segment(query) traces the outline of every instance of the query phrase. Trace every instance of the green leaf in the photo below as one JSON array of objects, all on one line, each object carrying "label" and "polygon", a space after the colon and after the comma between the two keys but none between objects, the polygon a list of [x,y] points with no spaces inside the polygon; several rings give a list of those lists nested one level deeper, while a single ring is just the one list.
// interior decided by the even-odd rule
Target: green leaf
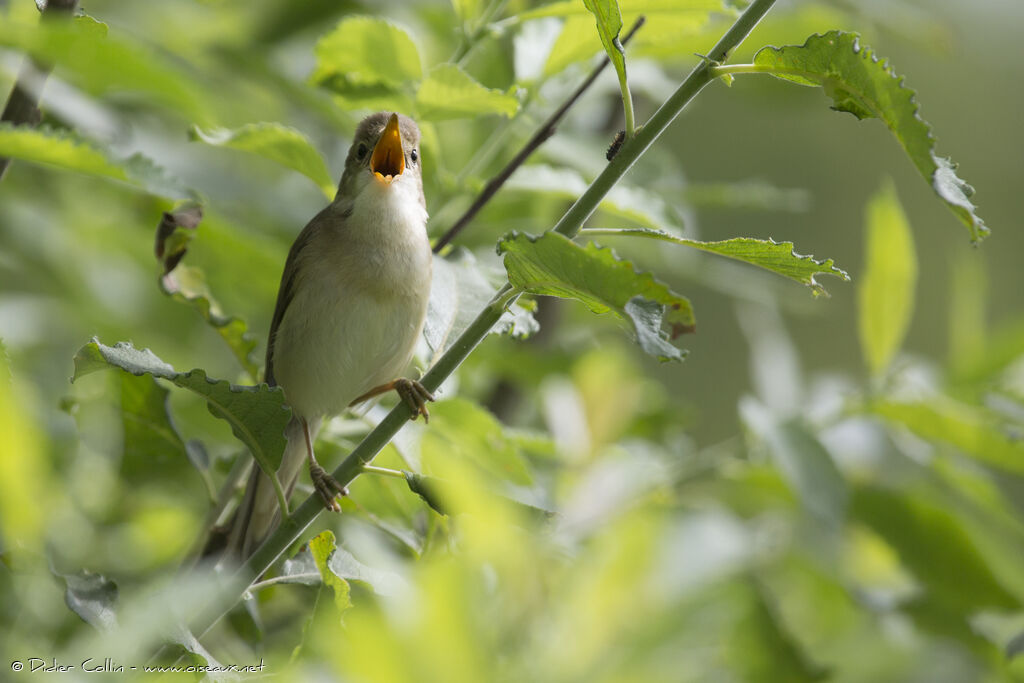
[{"label": "green leaf", "polygon": [[902,425],[918,436],[933,442],[946,443],[981,462],[1012,472],[1024,473],[1024,441],[1002,426],[992,413],[983,409],[946,398],[936,398],[926,402],[904,403],[889,401],[881,401],[870,404],[869,410],[892,422]]},{"label": "green leaf", "polygon": [[978,241],[987,235],[989,230],[975,213],[975,208],[969,199],[974,190],[955,175],[954,166],[949,160],[936,155],[930,125],[920,118],[914,91],[906,88],[887,62],[878,60],[871,49],[861,45],[857,34],[838,31],[831,31],[823,35],[812,35],[802,46],[764,47],[754,56],[754,64],[762,70],[788,81],[809,86],[821,86],[834,103],[834,109],[851,113],[861,119],[873,117],[880,118],[894,134],[917,169],[939,196],[970,230],[973,241]]},{"label": "green leaf", "polygon": [[[630,262],[619,259],[612,250],[591,243],[582,248],[561,234],[550,232],[538,237],[513,232],[498,242],[498,253],[504,255],[504,262],[510,281],[516,288],[533,294],[578,299],[596,313],[613,312],[631,323],[644,350],[663,361],[682,359],[683,354],[666,340],[695,330],[695,320],[689,300],[675,293],[648,273],[637,272]],[[654,305],[661,306],[660,315],[654,315]],[[670,335],[662,330],[662,324],[669,326]]]},{"label": "green leaf", "polygon": [[620,79],[625,78],[625,59],[623,47],[618,38],[623,25],[620,9],[617,0],[584,0],[584,5],[594,16],[599,36],[606,52]]},{"label": "green leaf", "polygon": [[208,379],[204,370],[196,369],[185,373],[179,372],[153,354],[149,349],[139,350],[123,341],[110,348],[94,339],[79,350],[74,357],[75,370],[72,380],[97,371],[116,368],[137,376],[148,374],[163,379],[199,395],[204,399],[211,414],[228,422],[235,436],[247,446],[264,471],[273,472],[277,470],[286,442],[284,430],[290,418],[290,412],[285,406],[283,393],[279,387],[230,385],[227,381]]},{"label": "green leaf", "polygon": [[309,545],[310,552],[324,584],[330,586],[334,595],[334,602],[340,613],[352,607],[350,596],[350,587],[348,583],[334,572],[329,561],[336,549],[336,541],[333,532],[326,530],[310,540]]},{"label": "green leaf", "polygon": [[619,37],[623,25],[620,9],[617,0],[584,0],[585,7],[594,15],[598,32],[603,46],[616,72],[619,82],[624,107],[625,123],[625,136],[630,137],[634,136],[635,127],[632,100],[627,79],[625,57],[625,51]]},{"label": "green leaf", "polygon": [[161,278],[161,289],[174,300],[188,305],[196,310],[224,341],[238,362],[254,382],[258,379],[260,366],[251,356],[258,345],[258,340],[249,332],[247,322],[236,316],[223,314],[219,304],[211,295],[203,273],[200,269],[180,264],[174,271]]},{"label": "green leaf", "polygon": [[828,452],[805,426],[796,421],[790,421],[779,424],[772,424],[764,435],[770,455],[790,487],[797,495],[807,510],[834,528],[840,528],[845,520],[846,505],[849,497],[845,481]]},{"label": "green leaf", "polygon": [[126,159],[114,159],[97,145],[70,131],[56,129],[46,126],[31,128],[12,125],[3,121],[0,125],[0,156],[53,166],[80,173],[114,180],[146,191],[155,195],[176,199],[195,198],[195,193],[182,185],[179,181],[168,176],[166,172],[149,159],[139,154]]},{"label": "green leaf", "polygon": [[119,594],[118,586],[114,581],[102,575],[83,570],[70,574],[56,574],[65,581],[65,592],[64,596],[66,605],[81,618],[102,633],[110,632],[117,627],[117,615],[115,609]]},{"label": "green leaf", "polygon": [[[468,326],[480,311],[491,299],[504,279],[504,272],[500,269],[491,269],[478,262],[471,252],[463,248],[457,248],[444,257],[435,257],[433,265],[433,278],[423,335],[435,355],[442,353]],[[536,332],[539,328],[528,302],[519,301],[503,314],[498,323],[490,329],[491,334],[506,334],[519,339],[525,338]]]},{"label": "green leaf", "polygon": [[835,266],[832,259],[821,261],[795,252],[793,243],[751,238],[734,238],[722,241],[706,242],[679,237],[662,231],[639,229],[583,229],[580,235],[599,235],[632,236],[656,239],[691,247],[755,265],[810,287],[815,295],[828,294],[815,278],[816,274],[826,274],[849,280],[847,273]]},{"label": "green leaf", "polygon": [[810,658],[783,620],[781,613],[769,596],[766,588],[753,578],[748,578],[735,584],[737,592],[743,596],[744,613],[737,619],[727,641],[728,659],[730,665],[740,676],[739,680],[755,682],[772,680],[793,683],[818,681],[828,678],[828,672]]},{"label": "green leaf", "polygon": [[[179,626],[173,630],[168,639],[176,644],[181,656],[185,657],[190,664],[197,667],[210,667],[210,671],[225,671],[230,670],[213,657],[193,633],[183,626]],[[212,675],[210,680],[215,680]]]},{"label": "green leaf", "polygon": [[246,151],[268,159],[304,175],[316,184],[329,200],[335,196],[335,186],[325,161],[306,136],[297,130],[278,123],[250,123],[234,130],[222,129],[213,129],[205,131],[198,127],[191,128],[191,137],[210,145]]},{"label": "green leaf", "polygon": [[[679,48],[684,40],[698,38],[700,30],[706,26],[713,15],[721,12],[721,0],[642,0],[621,4],[623,26],[632,26],[641,14],[647,19],[643,29],[634,36],[629,44],[631,53],[677,59],[688,58],[693,55]],[[603,48],[600,38],[593,30],[594,18],[583,4],[576,0],[549,4],[529,10],[518,16],[522,20],[549,17],[566,17],[562,29],[548,55],[543,71],[545,76],[554,75],[573,63],[591,58]]]},{"label": "green leaf", "polygon": [[518,110],[519,102],[514,93],[488,88],[475,80],[455,64],[441,64],[434,68],[420,85],[416,94],[416,104],[419,115],[422,119],[431,121],[462,118],[473,118],[491,114],[499,114],[511,117]]},{"label": "green leaf", "polygon": [[141,377],[125,374],[121,378],[121,413],[124,431],[124,459],[122,466],[124,474],[137,480],[142,477],[151,477],[160,472],[177,469],[186,453],[185,445],[168,412],[168,390],[160,385],[151,377]]},{"label": "green leaf", "polygon": [[356,85],[384,84],[390,86],[397,86],[420,79],[423,75],[419,54],[415,44],[407,31],[393,23],[377,18],[364,16],[354,16],[343,19],[334,29],[319,40],[314,49],[317,64],[310,79],[316,84],[324,84],[334,77],[341,77],[348,83]]},{"label": "green leaf", "polygon": [[186,304],[196,309],[207,323],[220,335],[241,365],[255,382],[259,376],[259,365],[251,359],[258,342],[249,332],[246,322],[238,317],[224,315],[209,291],[203,272],[199,268],[180,265],[202,217],[202,210],[197,206],[187,206],[173,212],[165,212],[157,228],[155,244],[155,252],[163,273],[160,282],[162,291],[176,301]]},{"label": "green leaf", "polygon": [[[671,14],[686,12],[708,13],[722,11],[722,0],[631,0],[626,7],[626,15],[633,14],[655,15],[660,13]],[[555,2],[551,2],[529,10],[517,15],[520,20],[526,20],[547,17],[557,17],[586,16],[593,11],[576,0],[561,0]]]},{"label": "green leaf", "polygon": [[57,65],[59,74],[68,78],[74,84],[93,95],[139,92],[160,103],[169,111],[182,113],[185,118],[205,122],[209,108],[196,91],[196,74],[179,66],[181,59],[173,60],[144,44],[131,41],[120,31],[108,36],[108,26],[83,14],[72,21],[45,21],[30,25],[5,20],[0,23],[0,45],[28,52],[41,62]]},{"label": "green leaf", "polygon": [[[328,560],[327,564],[333,574],[347,581],[357,581],[371,587],[375,593],[382,595],[397,595],[404,586],[404,581],[399,575],[392,572],[372,568],[362,563],[342,547],[335,547]],[[275,583],[294,583],[306,585],[317,585],[324,582],[319,567],[311,551],[312,542],[282,564],[281,574],[273,579]]]},{"label": "green leaf", "polygon": [[942,602],[945,607],[965,613],[985,607],[1013,609],[1019,607],[1020,601],[998,582],[989,566],[956,516],[935,502],[907,491],[898,492],[876,486],[866,486],[856,490],[852,500],[851,514],[872,529],[897,551],[902,562],[926,587],[929,599]]},{"label": "green leaf", "polygon": [[523,485],[531,484],[532,479],[524,457],[516,441],[506,436],[502,425],[492,413],[475,403],[464,399],[454,398],[432,404],[430,427],[422,437],[421,445],[425,462],[433,458],[438,467],[443,467],[442,461],[446,459],[459,458],[487,473],[496,480]]},{"label": "green leaf", "polygon": [[865,361],[872,374],[877,375],[884,373],[904,340],[913,314],[917,264],[912,232],[891,180],[887,181],[883,187],[870,201],[867,208],[865,231],[865,271],[858,290],[858,323],[860,342]]}]

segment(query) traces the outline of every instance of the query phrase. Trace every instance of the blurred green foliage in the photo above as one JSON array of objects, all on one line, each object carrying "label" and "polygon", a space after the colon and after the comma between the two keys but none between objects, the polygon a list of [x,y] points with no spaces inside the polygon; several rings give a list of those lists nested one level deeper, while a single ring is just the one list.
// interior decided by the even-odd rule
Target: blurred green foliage
[{"label": "blurred green foliage", "polygon": [[[276,676],[362,681],[597,681],[1020,680],[1024,589],[1024,325],[1015,197],[1022,174],[1015,109],[1024,66],[1009,59],[1022,11],[1011,3],[825,2],[778,6],[736,53],[738,64],[767,44],[801,44],[814,31],[855,30],[907,80],[941,143],[977,186],[992,237],[975,249],[882,125],[829,113],[821,93],[744,75],[729,88],[713,82],[605,201],[588,225],[631,266],[627,275],[693,304],[701,325],[683,365],[661,365],[630,342],[620,321],[563,300],[523,301],[445,385],[429,426],[410,424],[373,462],[399,476],[362,475],[337,516],[321,516],[294,555],[253,587],[230,616],[205,635],[176,632],[176,620],[224,589],[217,577],[178,571],[230,497],[216,493],[248,457],[241,443],[192,391],[248,396],[174,367],[245,385],[256,379],[250,336],[267,329],[287,245],[332,192],[354,126],[366,109],[395,108],[419,118],[432,237],[441,235],[584,74],[603,45],[583,2],[479,1],[400,3],[167,0],[159,3],[89,2],[89,17],[40,27],[34,2],[0,3],[0,86],[10,89],[26,51],[57,66],[44,89],[42,126],[30,131],[0,125],[0,145],[17,158],[0,185],[0,646],[8,663],[36,656],[76,665],[89,656],[142,667],[165,640],[178,643],[179,664],[258,664]],[[537,235],[551,226],[605,164],[604,151],[623,124],[620,84],[609,70],[439,263],[421,362],[425,366],[457,336],[504,276],[494,245],[513,229]],[[641,123],[733,20],[729,2],[621,2],[624,25],[646,12],[648,21],[626,52],[638,119]],[[682,246],[606,233],[642,227],[717,245],[738,237],[792,241],[799,252],[834,258],[855,283],[832,282],[829,300],[765,270]],[[155,229],[183,197],[201,200],[205,214],[170,272],[153,251]],[[321,461],[336,463],[384,414],[376,406],[329,422],[318,445]],[[131,363],[95,355],[120,340],[148,350],[149,374],[91,373],[70,384],[76,351],[93,367]],[[806,284],[831,268],[767,249]],[[616,303],[656,349],[662,320]]]}]

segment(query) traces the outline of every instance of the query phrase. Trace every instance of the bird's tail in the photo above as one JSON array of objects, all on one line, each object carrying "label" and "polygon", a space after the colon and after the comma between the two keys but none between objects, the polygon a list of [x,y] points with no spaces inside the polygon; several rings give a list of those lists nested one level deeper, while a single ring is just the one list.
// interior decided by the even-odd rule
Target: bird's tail
[{"label": "bird's tail", "polygon": [[[225,531],[226,541],[222,558],[242,563],[267,539],[280,522],[281,513],[271,480],[258,466],[254,466],[242,501]],[[307,449],[302,422],[294,416],[286,428],[287,443],[277,473],[278,478],[285,493],[286,498],[290,496],[307,457]],[[314,440],[321,421],[309,422],[310,440]]]}]

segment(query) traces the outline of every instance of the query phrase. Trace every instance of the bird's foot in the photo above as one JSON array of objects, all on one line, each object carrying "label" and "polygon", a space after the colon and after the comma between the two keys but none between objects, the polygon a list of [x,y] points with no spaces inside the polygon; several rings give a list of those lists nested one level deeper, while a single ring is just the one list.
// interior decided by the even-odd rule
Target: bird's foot
[{"label": "bird's foot", "polygon": [[349,404],[352,406],[391,390],[395,390],[404,403],[408,406],[413,413],[410,419],[414,420],[422,414],[425,422],[429,422],[429,413],[425,403],[436,401],[435,396],[418,381],[405,378],[400,378],[374,388],[354,400]]},{"label": "bird's foot", "polygon": [[314,488],[320,496],[324,504],[327,509],[336,512],[340,512],[341,508],[336,498],[337,495],[346,496],[349,494],[348,488],[342,485],[318,463],[312,461],[309,468],[310,474]]},{"label": "bird's foot", "polygon": [[400,378],[393,382],[395,390],[403,401],[409,406],[413,413],[410,419],[415,420],[418,416],[422,415],[425,422],[429,422],[429,412],[425,403],[436,401],[435,396],[429,391],[418,381],[405,378]]}]

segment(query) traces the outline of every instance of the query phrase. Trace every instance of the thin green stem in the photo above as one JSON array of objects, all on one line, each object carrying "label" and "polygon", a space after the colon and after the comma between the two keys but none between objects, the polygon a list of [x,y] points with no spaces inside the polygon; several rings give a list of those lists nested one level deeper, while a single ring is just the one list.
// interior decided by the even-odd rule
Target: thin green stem
[{"label": "thin green stem", "polygon": [[625,125],[625,131],[626,139],[630,139],[634,137],[635,133],[635,124],[633,104],[631,95],[625,70],[618,74],[621,93],[624,107]]},{"label": "thin green stem", "polygon": [[764,65],[748,64],[733,64],[729,65],[712,65],[709,70],[713,77],[720,77],[726,75],[730,75],[752,73],[771,73],[777,71],[777,68]]},{"label": "thin green stem", "polygon": [[[504,168],[485,185],[474,201],[461,216],[436,242],[433,249],[434,253],[438,253],[461,232],[500,189],[516,170],[548,139],[553,136],[559,123],[567,112],[594,82],[611,61],[606,55],[577,88],[541,125],[513,158],[506,164]],[[622,40],[624,46],[644,24],[645,18],[640,16]],[[461,174],[460,184],[465,175]]]},{"label": "thin green stem", "polygon": [[256,592],[277,584],[288,583],[300,583],[300,579],[314,580],[318,582],[321,581],[321,575],[317,571],[304,574],[294,574],[277,576],[257,582],[251,585],[248,590],[250,592]]},{"label": "thin green stem", "polygon": [[287,516],[289,512],[288,500],[280,481],[275,472],[268,472],[268,476],[272,483],[279,507],[282,512],[282,516]]},{"label": "thin green stem", "polygon": [[[565,214],[553,229],[570,237],[575,235],[606,194],[693,98],[711,79],[708,62],[702,61],[632,139],[627,141],[606,168]],[[202,635],[228,610],[234,605],[242,591],[263,575],[324,509],[320,496],[312,495],[301,504],[231,577],[231,589],[226,589],[189,623],[193,634]],[[441,384],[484,339],[516,296],[511,286],[506,284],[420,381],[429,391],[436,391]],[[400,402],[331,474],[342,486],[350,483],[413,415],[405,402]],[[754,0],[710,52],[710,58],[721,63],[770,9],[776,0]]]},{"label": "thin green stem", "polygon": [[401,479],[405,479],[405,474],[401,471],[388,468],[379,467],[368,465],[363,465],[362,470],[363,473],[376,474],[376,475],[392,477]]}]

